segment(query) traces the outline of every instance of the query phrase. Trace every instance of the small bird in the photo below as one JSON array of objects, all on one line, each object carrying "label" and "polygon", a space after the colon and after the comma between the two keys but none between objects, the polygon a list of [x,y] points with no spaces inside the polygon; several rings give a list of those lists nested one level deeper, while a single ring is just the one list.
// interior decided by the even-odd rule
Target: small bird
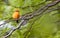
[{"label": "small bird", "polygon": [[18,20],[20,16],[19,11],[20,10],[16,9],[13,14],[12,17],[15,21],[16,19],[17,24],[18,22]]}]

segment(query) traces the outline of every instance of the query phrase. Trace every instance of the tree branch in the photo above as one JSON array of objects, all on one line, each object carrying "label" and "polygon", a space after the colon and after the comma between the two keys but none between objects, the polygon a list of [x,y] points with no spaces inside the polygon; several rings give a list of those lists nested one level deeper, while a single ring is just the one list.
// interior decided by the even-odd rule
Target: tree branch
[{"label": "tree branch", "polygon": [[[41,14],[50,7],[51,7],[59,3],[60,1],[60,0],[57,0],[53,2],[42,7],[38,9],[38,10],[31,13],[26,14],[21,16],[21,18],[17,20],[21,20],[30,19]],[[8,19],[10,20],[6,20],[3,24],[0,24],[0,26],[10,22],[12,20]]]},{"label": "tree branch", "polygon": [[[18,20],[22,20],[21,21],[16,28],[13,29],[9,32],[10,33],[3,37],[5,38],[9,37],[13,32],[21,27],[26,20],[27,20],[27,21],[36,16],[44,14],[42,13],[45,12],[48,8],[53,6],[59,3],[60,1],[60,0],[57,0],[53,2],[45,6],[44,6],[40,9],[39,9],[36,11],[26,15],[22,15],[22,17]],[[60,6],[59,8],[53,9],[53,10],[60,9]],[[52,9],[50,9],[51,10],[52,12]]]},{"label": "tree branch", "polygon": [[44,15],[51,12],[56,10],[60,10],[60,7],[55,8],[49,9],[46,11],[46,12],[40,15],[36,18],[35,19],[30,26],[31,26],[28,30],[29,31],[27,31],[23,34],[25,35],[24,38],[26,38],[27,34],[31,31],[32,27],[33,23],[34,25],[34,22]]},{"label": "tree branch", "polygon": [[2,38],[6,38],[10,36],[15,30],[20,28],[21,27],[23,22],[25,21],[23,20],[21,20],[21,21],[16,28],[14,28],[9,32],[10,33],[5,36]]},{"label": "tree branch", "polygon": [[[23,24],[26,20],[21,20],[21,21],[17,27],[12,29],[6,36],[3,37],[5,38],[9,37],[14,31],[20,28],[21,28],[22,25],[25,25]],[[40,17],[45,14],[55,10],[60,10],[60,7],[56,8],[47,10],[47,12],[43,14],[39,15],[39,17]],[[32,24],[30,28],[27,32],[27,33],[30,32],[32,26]],[[38,19],[37,17],[36,19]],[[27,20],[27,21],[28,21],[29,20]],[[26,24],[27,24],[27,23],[26,22]]]},{"label": "tree branch", "polygon": [[60,1],[60,0],[57,0],[53,2],[44,6],[40,8],[36,11],[28,14],[22,16],[20,19],[30,19],[41,14],[47,10],[48,8],[53,6],[59,3]]}]

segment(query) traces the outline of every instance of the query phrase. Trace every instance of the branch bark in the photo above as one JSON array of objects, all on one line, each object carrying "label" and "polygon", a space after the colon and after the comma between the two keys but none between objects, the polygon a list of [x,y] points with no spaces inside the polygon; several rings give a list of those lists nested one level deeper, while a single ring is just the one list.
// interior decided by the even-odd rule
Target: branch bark
[{"label": "branch bark", "polygon": [[60,0],[57,0],[49,4],[47,4],[47,5],[40,8],[36,11],[29,14],[24,15],[19,19],[30,19],[36,16],[40,15],[50,7],[51,7],[59,3],[60,1]]}]

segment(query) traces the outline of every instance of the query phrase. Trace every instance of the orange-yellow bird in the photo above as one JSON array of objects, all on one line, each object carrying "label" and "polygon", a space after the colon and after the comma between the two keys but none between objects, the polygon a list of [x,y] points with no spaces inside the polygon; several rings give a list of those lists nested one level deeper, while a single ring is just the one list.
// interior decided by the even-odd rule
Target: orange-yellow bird
[{"label": "orange-yellow bird", "polygon": [[18,20],[20,16],[19,11],[20,10],[16,9],[13,14],[12,17],[15,21],[16,19],[17,24],[18,22]]}]

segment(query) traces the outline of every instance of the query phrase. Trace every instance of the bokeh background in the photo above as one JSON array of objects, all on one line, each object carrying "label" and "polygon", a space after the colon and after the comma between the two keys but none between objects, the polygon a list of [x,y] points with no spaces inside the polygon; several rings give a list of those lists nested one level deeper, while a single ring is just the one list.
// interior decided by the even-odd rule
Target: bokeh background
[{"label": "bokeh background", "polygon": [[[21,27],[21,29],[18,29],[14,32],[12,34],[9,38],[60,38],[60,10],[56,10],[51,12],[50,12],[41,16],[41,17],[38,16],[33,18],[30,20],[29,21],[26,25]],[[20,15],[23,15],[27,13],[31,13],[32,12],[37,10],[35,9],[38,9],[46,5],[47,4],[52,2],[56,0],[0,0],[0,24],[4,22],[6,20],[12,17],[12,15],[14,12],[15,8],[18,8],[20,12]],[[14,21],[11,22],[4,25],[0,26],[0,38],[2,38],[2,37],[5,33],[7,31],[12,28],[17,26],[17,23]],[[58,8],[56,7],[60,6],[60,3],[58,3],[58,4],[52,7],[49,8]],[[29,30],[31,25],[32,25],[31,30]],[[11,18],[10,20],[12,20]],[[38,18],[37,19],[37,17],[38,17]]]}]

